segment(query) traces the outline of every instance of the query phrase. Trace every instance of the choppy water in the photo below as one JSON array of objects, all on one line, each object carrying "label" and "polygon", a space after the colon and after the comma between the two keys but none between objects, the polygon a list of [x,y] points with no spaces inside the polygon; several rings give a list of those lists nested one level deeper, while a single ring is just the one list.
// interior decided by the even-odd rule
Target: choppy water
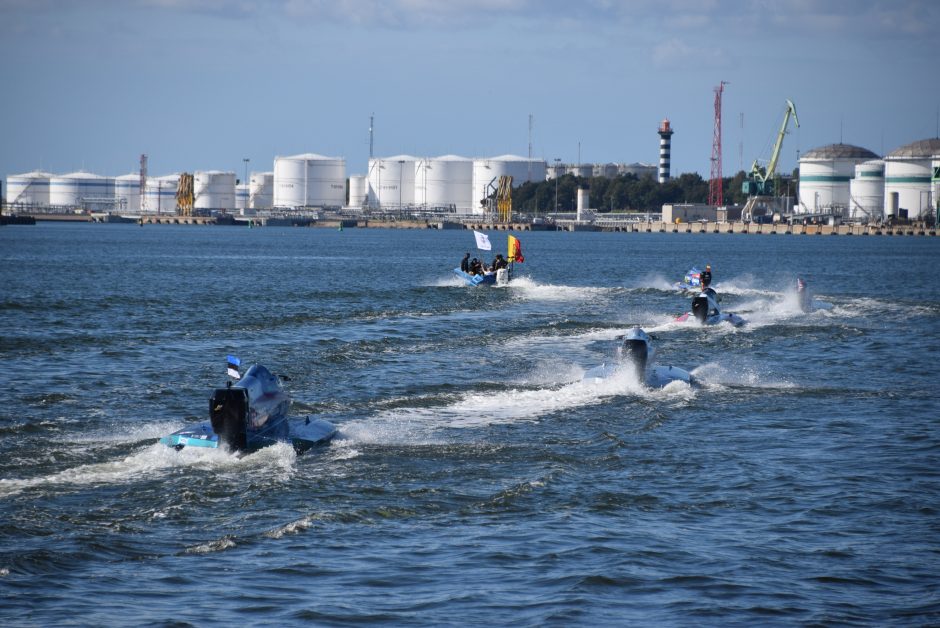
[{"label": "choppy water", "polygon": [[[919,625],[940,623],[940,414],[935,373],[940,355],[940,242],[930,238],[554,233],[520,233],[527,260],[511,287],[466,289],[448,275],[472,242],[470,232],[42,225],[0,229],[0,357],[4,372],[0,423],[0,621],[6,625],[340,624],[634,624],[649,625],[800,624]],[[339,425],[339,439],[300,457],[280,445],[240,459],[219,451],[168,450],[157,438],[206,415],[210,389],[225,382],[224,358],[230,352],[289,376],[296,415],[319,415]],[[611,359],[616,337],[636,323],[657,335],[657,363],[689,368],[704,385],[648,391],[625,375],[594,385],[579,381],[585,369]],[[743,329],[681,327],[671,319],[689,303],[669,288],[690,265],[711,262],[724,306],[750,320]],[[791,291],[797,274],[809,279],[818,309],[803,315]],[[501,250],[505,235],[490,234]]]}]

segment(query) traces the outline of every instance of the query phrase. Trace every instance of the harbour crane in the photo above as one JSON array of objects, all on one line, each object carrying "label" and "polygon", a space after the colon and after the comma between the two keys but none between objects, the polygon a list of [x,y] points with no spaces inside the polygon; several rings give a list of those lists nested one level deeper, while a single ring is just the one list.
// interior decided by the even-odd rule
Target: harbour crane
[{"label": "harbour crane", "polygon": [[795,107],[792,101],[787,99],[783,121],[775,143],[770,160],[766,168],[762,168],[755,159],[747,179],[743,183],[743,193],[748,195],[748,199],[742,211],[742,217],[746,220],[760,220],[760,215],[770,217],[775,214],[774,204],[774,179],[784,137],[787,131],[789,121],[792,115],[795,126],[800,127]]},{"label": "harbour crane", "polygon": [[795,126],[800,127],[795,106],[791,100],[787,100],[785,114],[773,150],[771,157],[766,169],[759,166],[756,159],[753,164],[747,180],[743,184],[743,192],[750,197],[757,196],[772,196],[774,192],[773,187],[773,179],[776,173],[776,169],[784,137],[787,131],[789,120],[792,115]]}]

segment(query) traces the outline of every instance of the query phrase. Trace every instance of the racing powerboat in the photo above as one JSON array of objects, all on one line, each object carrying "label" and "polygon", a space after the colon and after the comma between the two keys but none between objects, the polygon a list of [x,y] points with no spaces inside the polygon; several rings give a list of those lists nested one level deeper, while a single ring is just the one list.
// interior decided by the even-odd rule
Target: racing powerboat
[{"label": "racing powerboat", "polygon": [[[332,439],[337,431],[334,425],[322,419],[289,420],[287,414],[292,400],[284,390],[279,378],[262,365],[253,365],[234,384],[230,381],[226,387],[216,389],[210,399],[209,407],[211,420],[184,428],[160,439],[160,443],[179,450],[185,447],[224,448],[240,454],[249,453],[278,442],[290,443],[299,454],[318,444],[325,443]],[[229,369],[237,374],[237,359],[229,357]]]},{"label": "racing powerboat", "polygon": [[797,297],[799,306],[802,312],[807,313],[811,312],[813,309],[813,300],[811,294],[808,289],[806,283],[803,279],[798,277],[797,280]]},{"label": "racing powerboat", "polygon": [[694,266],[686,273],[683,280],[674,284],[676,289],[686,292],[700,292],[702,288],[701,279],[701,271]]},{"label": "racing powerboat", "polygon": [[587,371],[583,377],[583,381],[597,383],[626,368],[633,368],[637,375],[649,388],[661,388],[675,381],[683,382],[690,385],[694,384],[694,379],[688,371],[674,366],[652,366],[648,364],[655,352],[650,336],[641,328],[635,327],[622,337],[622,341],[617,351],[617,360],[611,364],[602,364]]},{"label": "racing powerboat", "polygon": [[692,310],[682,314],[676,318],[676,322],[686,322],[696,320],[703,325],[712,325],[727,322],[736,327],[744,325],[746,321],[737,314],[721,311],[718,305],[718,296],[711,287],[705,289],[692,298]]}]

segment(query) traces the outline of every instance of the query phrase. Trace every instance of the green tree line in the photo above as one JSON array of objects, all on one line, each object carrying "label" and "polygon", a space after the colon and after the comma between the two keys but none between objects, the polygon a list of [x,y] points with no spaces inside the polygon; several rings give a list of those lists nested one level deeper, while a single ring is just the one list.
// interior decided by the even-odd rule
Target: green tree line
[{"label": "green tree line", "polygon": [[[586,178],[567,175],[555,179],[538,182],[528,182],[513,190],[513,211],[529,214],[555,212],[557,192],[557,212],[571,212],[576,210],[578,188],[587,186],[589,190],[591,207],[599,212],[622,211],[659,212],[663,204],[676,203],[706,203],[708,199],[709,182],[696,173],[684,173],[661,184],[651,176],[638,177],[632,174],[621,175],[613,178],[597,177]],[[747,174],[740,170],[735,176],[723,178],[723,196],[725,205],[742,205],[748,200],[742,189]],[[795,196],[798,185],[798,170],[794,170],[789,186],[790,194]],[[787,183],[779,180],[776,186],[779,194],[787,193]]]}]

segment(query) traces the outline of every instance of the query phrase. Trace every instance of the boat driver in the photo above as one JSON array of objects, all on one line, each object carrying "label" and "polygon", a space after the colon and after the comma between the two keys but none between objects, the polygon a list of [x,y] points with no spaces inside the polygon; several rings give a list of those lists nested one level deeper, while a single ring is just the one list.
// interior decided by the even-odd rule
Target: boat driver
[{"label": "boat driver", "polygon": [[711,269],[710,265],[706,265],[705,269],[700,275],[701,286],[703,290],[709,287],[712,280],[712,276]]}]

